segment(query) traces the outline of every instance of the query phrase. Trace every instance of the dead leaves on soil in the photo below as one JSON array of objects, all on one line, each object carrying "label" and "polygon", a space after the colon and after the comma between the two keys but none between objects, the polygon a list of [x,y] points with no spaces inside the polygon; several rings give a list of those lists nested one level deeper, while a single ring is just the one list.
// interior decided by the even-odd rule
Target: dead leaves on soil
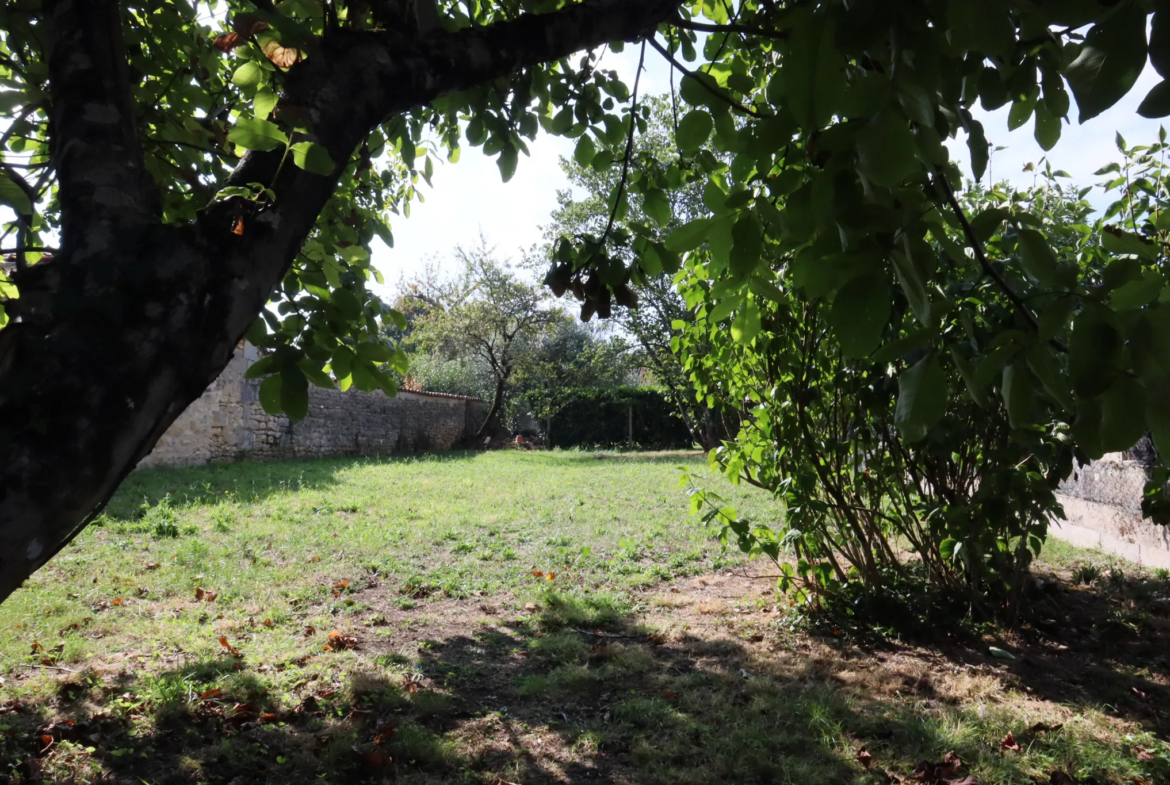
[{"label": "dead leaves on soil", "polygon": [[922,785],[979,785],[978,779],[971,775],[964,775],[960,772],[964,765],[960,757],[952,751],[946,754],[941,762],[922,761],[917,764],[911,774],[905,777],[889,770],[886,773],[886,783],[922,783]]},{"label": "dead leaves on soil", "polygon": [[328,635],[328,643],[324,646],[324,650],[329,651],[340,651],[348,649],[355,649],[358,645],[358,641],[357,637],[344,635],[337,630],[333,630]]}]

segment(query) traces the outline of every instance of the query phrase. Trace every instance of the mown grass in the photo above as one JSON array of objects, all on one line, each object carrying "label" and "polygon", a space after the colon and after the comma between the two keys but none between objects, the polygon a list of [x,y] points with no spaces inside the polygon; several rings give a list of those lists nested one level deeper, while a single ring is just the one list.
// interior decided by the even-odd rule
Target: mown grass
[{"label": "mown grass", "polygon": [[[0,609],[0,696],[0,779],[138,783],[359,782],[531,783],[556,781],[838,783],[892,783],[953,750],[983,784],[1048,782],[1053,772],[1066,772],[1078,783],[1170,783],[1170,751],[1156,708],[1151,721],[1090,689],[1071,698],[1030,676],[1023,660],[1050,656],[1038,649],[1010,666],[967,652],[928,648],[866,651],[793,633],[769,582],[734,577],[740,557],[722,553],[687,509],[680,474],[706,471],[697,457],[506,452],[147,470],[131,476],[101,519]],[[1141,659],[1111,689],[1136,690],[1156,707],[1169,669]],[[765,495],[746,489],[722,488],[729,501],[751,518],[774,521],[779,513]],[[1143,603],[1158,601],[1168,587],[1143,577]],[[1019,752],[1001,750],[1000,741],[1010,729],[1022,745]],[[1036,722],[1064,723],[1059,732],[1028,730]],[[1064,550],[1061,557],[1087,563],[1090,555]],[[1095,590],[1078,588],[1072,599],[1086,603]],[[873,757],[870,769],[856,755],[864,746]],[[710,595],[715,574],[728,595]]]}]

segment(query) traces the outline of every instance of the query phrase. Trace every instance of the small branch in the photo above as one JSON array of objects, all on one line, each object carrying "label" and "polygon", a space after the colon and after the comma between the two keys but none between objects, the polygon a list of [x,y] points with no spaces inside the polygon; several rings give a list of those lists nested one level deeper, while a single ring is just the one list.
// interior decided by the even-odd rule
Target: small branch
[{"label": "small branch", "polygon": [[17,663],[18,666],[33,669],[42,669],[55,670],[75,674],[79,672],[79,671],[62,667],[37,664]]},{"label": "small branch", "polygon": [[626,188],[630,161],[632,157],[637,116],[639,84],[645,58],[646,42],[643,43],[636,75],[630,112],[630,124],[621,177],[613,207],[611,211],[605,231],[599,243],[599,249],[604,248],[610,234]]},{"label": "small branch", "polygon": [[973,250],[983,272],[995,282],[1033,329],[1039,330],[1038,320],[1028,307],[1026,302],[994,268],[988,259],[982,245],[949,184],[944,178],[936,174],[931,180],[960,223],[969,246]]},{"label": "small branch", "polygon": [[668,23],[676,27],[695,31],[717,33],[737,33],[783,41],[789,40],[789,33],[781,31],[772,31],[741,24],[732,24],[722,25],[696,22],[692,20],[685,20],[680,17]]},{"label": "small branch", "polygon": [[698,78],[694,71],[685,67],[668,51],[651,37],[645,40],[670,62],[673,67],[694,78],[713,95],[730,106],[737,111],[745,115],[757,118],[762,116],[753,109],[745,107],[719,90],[713,88],[702,79]]},{"label": "small branch", "polygon": [[571,630],[580,634],[603,639],[644,639],[650,636],[647,634],[636,634],[632,635],[604,633],[599,631],[589,631],[576,628],[570,628]]},{"label": "small branch", "polygon": [[0,249],[0,254],[20,254],[32,252],[54,253],[58,253],[59,249],[50,247],[32,246],[19,246],[12,248]]}]

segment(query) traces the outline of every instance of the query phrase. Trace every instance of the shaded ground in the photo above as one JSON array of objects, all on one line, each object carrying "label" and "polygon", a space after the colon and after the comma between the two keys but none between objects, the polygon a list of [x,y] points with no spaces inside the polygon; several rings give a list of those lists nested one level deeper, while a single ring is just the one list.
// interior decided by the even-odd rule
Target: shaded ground
[{"label": "shaded ground", "polygon": [[[814,637],[797,632],[771,578],[752,578],[664,527],[667,505],[682,500],[656,490],[679,474],[669,462],[599,461],[586,455],[555,467],[563,484],[546,484],[540,460],[506,457],[472,460],[482,486],[457,487],[447,464],[328,466],[332,504],[357,506],[358,512],[304,513],[321,502],[317,480],[227,503],[234,514],[229,531],[218,531],[215,514],[225,506],[210,489],[176,504],[172,524],[198,533],[157,539],[131,528],[150,518],[116,518],[70,554],[73,565],[0,607],[9,635],[0,664],[0,781],[145,783],[362,782],[527,784],[553,782],[682,783],[1170,783],[1170,644],[1170,584],[1152,575],[1079,569],[1086,554],[1071,552],[1033,593],[1034,622],[997,638],[856,646],[843,634]],[[392,488],[406,480],[420,485],[425,515],[395,531]],[[380,522],[379,537],[396,532],[401,570],[377,552],[360,552]],[[523,505],[498,495],[515,469],[527,477]],[[507,540],[518,553],[512,560],[478,558]],[[607,500],[635,511],[617,531]],[[188,564],[179,559],[195,543],[205,543],[210,555]],[[660,572],[651,570],[694,548],[699,555]],[[590,493],[588,505],[564,505],[565,494]],[[249,573],[276,583],[264,591],[250,589]],[[471,514],[463,496],[492,502]],[[592,531],[596,549],[585,559],[579,550]],[[480,577],[450,581],[462,564]],[[272,540],[268,526],[288,528],[286,540]]]}]

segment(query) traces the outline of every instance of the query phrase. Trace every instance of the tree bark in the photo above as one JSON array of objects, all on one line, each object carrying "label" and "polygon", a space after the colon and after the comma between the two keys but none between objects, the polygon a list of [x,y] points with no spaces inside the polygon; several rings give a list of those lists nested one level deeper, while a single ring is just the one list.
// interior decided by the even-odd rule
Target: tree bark
[{"label": "tree bark", "polygon": [[[241,338],[291,264],[338,180],[280,164],[281,152],[248,153],[228,184],[271,183],[277,199],[270,207],[244,215],[243,235],[233,233],[238,206],[227,202],[213,203],[191,225],[163,225],[159,212],[159,196],[145,169],[134,123],[117,0],[46,0],[51,95],[50,132],[63,218],[61,248],[52,261],[32,266],[17,278],[21,299],[10,303],[16,318],[0,334],[0,602],[77,535],[103,507],[120,483],[184,409],[220,374]],[[311,140],[324,145],[335,161],[345,161],[374,128],[392,116],[457,91],[609,41],[643,38],[674,13],[681,0],[586,0],[562,10],[483,27],[410,38],[369,31],[340,30],[322,40],[311,58],[289,70],[280,104],[308,120]]]}]

